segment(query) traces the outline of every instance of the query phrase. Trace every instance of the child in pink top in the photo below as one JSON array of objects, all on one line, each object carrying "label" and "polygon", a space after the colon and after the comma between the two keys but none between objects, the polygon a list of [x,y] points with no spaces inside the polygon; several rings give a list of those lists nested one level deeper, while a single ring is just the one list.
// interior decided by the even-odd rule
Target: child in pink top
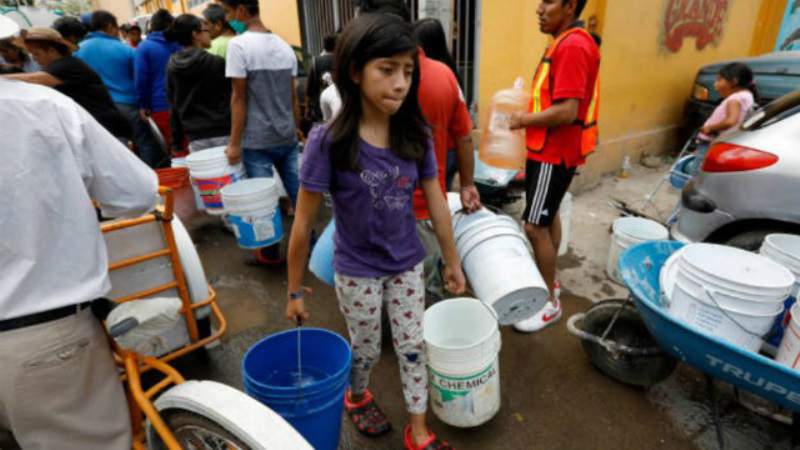
[{"label": "child in pink top", "polygon": [[701,167],[711,142],[719,136],[727,132],[735,130],[745,119],[747,115],[754,107],[758,95],[753,78],[753,73],[747,65],[740,63],[732,63],[723,67],[720,71],[714,85],[715,89],[724,100],[718,105],[699,131],[697,139],[697,155],[694,173]]}]

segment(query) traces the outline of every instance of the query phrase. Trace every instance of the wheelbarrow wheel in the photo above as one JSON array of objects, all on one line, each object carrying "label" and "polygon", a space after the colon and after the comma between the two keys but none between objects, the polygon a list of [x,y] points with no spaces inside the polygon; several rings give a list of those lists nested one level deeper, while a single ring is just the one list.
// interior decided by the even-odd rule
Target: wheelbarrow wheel
[{"label": "wheelbarrow wheel", "polygon": [[[674,370],[677,364],[675,359],[664,353],[641,355],[630,354],[623,351],[612,351],[600,344],[584,339],[582,344],[592,364],[605,375],[624,384],[642,387],[649,387],[667,378]],[[623,299],[612,299],[595,303],[586,313],[579,327],[586,332],[598,336],[602,336],[617,313],[620,313],[605,339],[633,348],[640,349],[658,347],[657,343],[651,336],[633,304]]]}]

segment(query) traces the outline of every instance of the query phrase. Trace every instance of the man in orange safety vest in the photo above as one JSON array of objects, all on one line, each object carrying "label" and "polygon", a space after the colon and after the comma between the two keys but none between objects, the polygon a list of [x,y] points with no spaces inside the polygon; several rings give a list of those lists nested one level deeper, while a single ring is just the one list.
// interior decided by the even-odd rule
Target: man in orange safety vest
[{"label": "man in orange safety vest", "polygon": [[540,31],[554,37],[539,65],[533,78],[529,112],[512,114],[510,125],[512,129],[525,129],[528,158],[526,169],[526,206],[523,217],[526,233],[531,241],[537,265],[551,294],[550,301],[538,314],[514,325],[518,331],[535,332],[560,319],[562,309],[558,297],[560,288],[556,281],[556,258],[561,239],[561,226],[558,213],[561,202],[568,189],[577,168],[585,162],[585,157],[594,150],[597,140],[597,121],[599,85],[598,77],[600,58],[598,46],[578,20],[587,0],[541,0],[537,9]]}]

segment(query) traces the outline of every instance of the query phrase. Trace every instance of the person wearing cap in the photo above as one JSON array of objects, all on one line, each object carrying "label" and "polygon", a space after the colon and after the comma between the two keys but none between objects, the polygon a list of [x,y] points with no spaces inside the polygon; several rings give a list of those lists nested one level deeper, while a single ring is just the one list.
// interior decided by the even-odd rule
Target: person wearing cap
[{"label": "person wearing cap", "polygon": [[[139,216],[155,206],[158,179],[154,173],[71,99],[45,86],[0,78],[0,156],[5,162],[0,168],[0,190],[12,195],[1,200],[4,211],[0,224],[2,239],[0,258],[0,429],[10,431],[22,449],[130,450],[132,443],[131,423],[125,395],[101,322],[92,313],[89,303],[109,292],[107,251],[91,200],[97,201],[105,217]],[[16,32],[16,23],[0,15],[0,39]]]},{"label": "person wearing cap", "polygon": [[73,44],[62,37],[58,31],[47,28],[31,28],[24,38],[26,48],[41,67],[41,71],[23,74],[7,75],[7,78],[39,84],[53,88],[71,98],[90,113],[103,127],[125,144],[132,138],[132,129],[127,120],[115,106],[111,97],[99,76],[85,63],[71,54],[75,48]]}]

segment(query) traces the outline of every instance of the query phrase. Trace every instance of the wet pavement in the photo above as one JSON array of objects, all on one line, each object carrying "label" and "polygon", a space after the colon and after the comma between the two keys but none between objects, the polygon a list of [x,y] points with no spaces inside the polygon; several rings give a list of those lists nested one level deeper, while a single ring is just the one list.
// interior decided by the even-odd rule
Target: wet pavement
[{"label": "wet pavement", "polygon": [[[564,317],[556,325],[537,334],[519,334],[509,327],[503,327],[500,366],[502,406],[497,416],[485,425],[472,429],[457,429],[442,423],[430,413],[432,429],[460,449],[694,449],[693,441],[674,426],[668,414],[649,400],[645,391],[624,386],[605,377],[590,365],[579,340],[567,333],[565,323],[569,315],[587,309],[591,301],[564,293],[562,300],[565,308]],[[229,329],[221,345],[208,352],[208,360],[193,363],[183,369],[188,378],[210,378],[241,388],[240,362],[245,350],[264,336],[293,327],[283,316],[286,272],[284,267],[267,268],[246,266],[243,261],[246,252],[237,248],[233,237],[212,221],[191,231],[210,280],[217,290],[219,303],[229,322]],[[391,433],[378,439],[368,439],[358,435],[348,423],[344,423],[340,449],[402,449],[402,428],[406,420],[396,360],[391,347],[385,345],[382,358],[372,374],[371,389],[396,428]],[[327,328],[346,336],[344,321],[338,310],[334,291],[309,275],[305,277],[315,293],[307,303],[312,316],[307,325]]]}]

